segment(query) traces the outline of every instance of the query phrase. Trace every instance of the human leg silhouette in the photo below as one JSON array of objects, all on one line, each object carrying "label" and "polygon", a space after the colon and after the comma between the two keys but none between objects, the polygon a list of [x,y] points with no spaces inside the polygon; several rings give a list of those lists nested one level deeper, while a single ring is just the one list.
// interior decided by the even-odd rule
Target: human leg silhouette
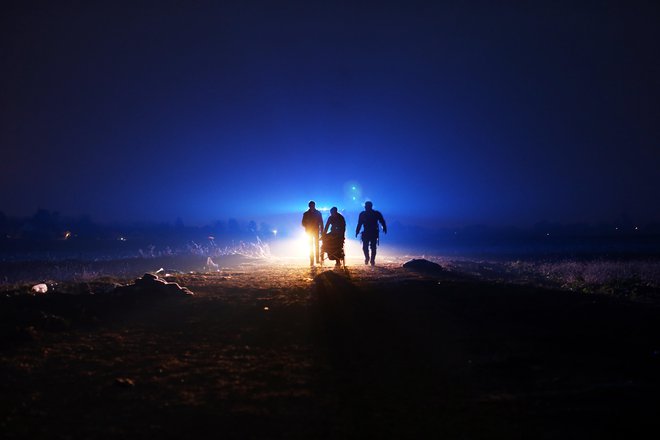
[{"label": "human leg silhouette", "polygon": [[375,261],[377,249],[377,241],[378,240],[374,239],[370,241],[371,253],[371,257],[370,262],[373,267],[375,265]]},{"label": "human leg silhouette", "polygon": [[318,234],[313,237],[314,239],[315,247],[315,251],[316,263],[319,264],[320,264],[320,247]]},{"label": "human leg silhouette", "polygon": [[320,263],[319,246],[319,242],[318,237],[315,237],[314,234],[308,234],[309,236],[310,259],[310,266],[314,265],[315,258],[316,259],[316,263]]}]

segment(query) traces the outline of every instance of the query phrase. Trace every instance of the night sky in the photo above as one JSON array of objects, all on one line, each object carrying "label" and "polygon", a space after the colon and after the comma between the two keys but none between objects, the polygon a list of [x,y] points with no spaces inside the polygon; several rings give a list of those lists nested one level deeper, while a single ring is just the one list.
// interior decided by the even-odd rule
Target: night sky
[{"label": "night sky", "polygon": [[518,6],[503,6],[496,2],[322,2],[238,1],[234,2],[192,1],[123,4],[116,2],[21,2],[3,9],[1,16],[0,127],[0,210],[9,215],[30,215],[40,207],[71,215],[90,214],[96,221],[173,221],[178,217],[191,224],[231,217],[265,219],[304,211],[310,198],[320,205],[355,211],[367,197],[390,219],[436,225],[481,223],[526,225],[542,220],[566,222],[614,221],[624,215],[640,223],[660,220],[660,7],[657,2],[520,2]]}]

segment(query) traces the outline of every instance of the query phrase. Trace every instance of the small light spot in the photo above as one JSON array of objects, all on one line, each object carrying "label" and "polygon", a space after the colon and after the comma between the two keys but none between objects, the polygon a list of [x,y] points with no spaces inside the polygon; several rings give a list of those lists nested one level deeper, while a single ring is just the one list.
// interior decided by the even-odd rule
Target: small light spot
[{"label": "small light spot", "polygon": [[265,310],[263,311],[268,311],[269,309],[268,305],[267,307],[266,305],[263,309]]}]

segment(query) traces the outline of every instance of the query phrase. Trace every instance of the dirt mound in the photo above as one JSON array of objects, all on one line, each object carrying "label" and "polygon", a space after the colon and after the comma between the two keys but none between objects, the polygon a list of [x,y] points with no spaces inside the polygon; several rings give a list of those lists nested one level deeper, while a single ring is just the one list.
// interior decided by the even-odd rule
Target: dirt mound
[{"label": "dirt mound", "polygon": [[424,259],[412,259],[402,265],[406,269],[419,272],[432,273],[438,273],[445,272],[444,268],[438,264]]},{"label": "dirt mound", "polygon": [[314,279],[314,284],[317,291],[330,292],[347,292],[354,289],[355,287],[351,281],[344,275],[331,271],[325,271],[318,275]]},{"label": "dirt mound", "polygon": [[168,282],[151,273],[146,273],[140,278],[135,280],[135,283],[131,285],[121,286],[116,288],[114,293],[118,295],[130,295],[135,294],[155,296],[190,296],[195,295],[191,291],[175,282]]}]

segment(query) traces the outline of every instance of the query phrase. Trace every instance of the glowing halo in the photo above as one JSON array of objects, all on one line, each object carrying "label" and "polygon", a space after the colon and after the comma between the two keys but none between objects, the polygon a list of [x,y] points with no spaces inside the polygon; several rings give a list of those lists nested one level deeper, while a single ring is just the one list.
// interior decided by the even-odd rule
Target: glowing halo
[{"label": "glowing halo", "polygon": [[361,205],[363,201],[363,190],[361,185],[356,181],[346,181],[343,186],[344,197],[347,208],[353,207],[357,207]]}]

